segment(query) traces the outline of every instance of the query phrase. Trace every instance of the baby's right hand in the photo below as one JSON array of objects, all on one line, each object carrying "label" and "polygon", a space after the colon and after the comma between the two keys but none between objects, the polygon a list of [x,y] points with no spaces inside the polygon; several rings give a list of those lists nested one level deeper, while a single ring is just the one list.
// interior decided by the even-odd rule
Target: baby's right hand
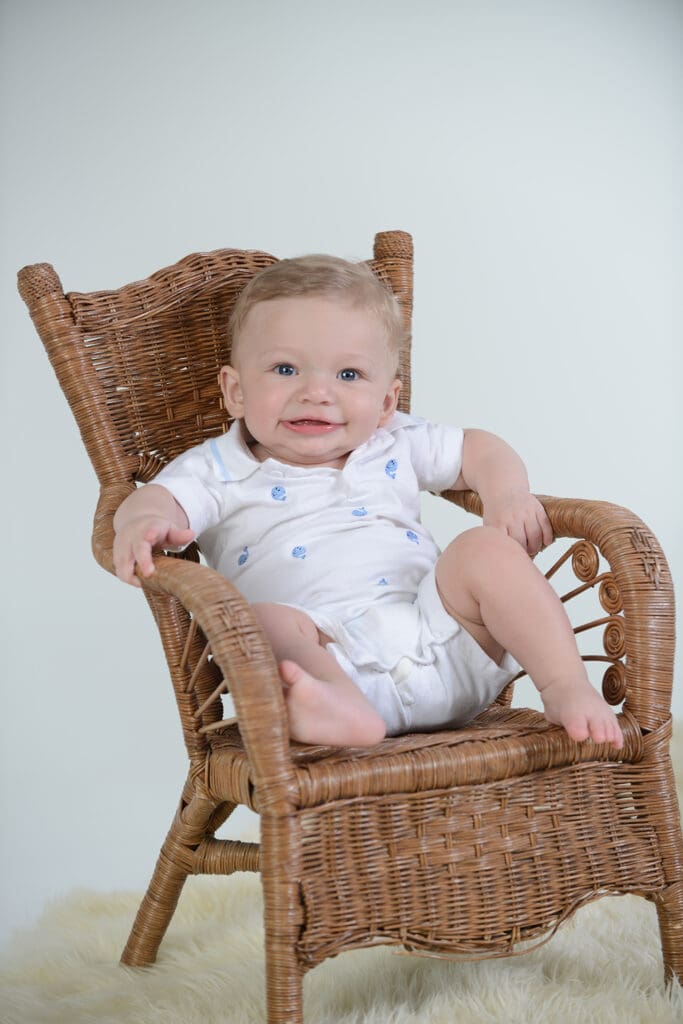
[{"label": "baby's right hand", "polygon": [[142,576],[147,577],[154,573],[153,551],[176,547],[184,547],[194,539],[194,532],[188,528],[180,528],[169,519],[158,515],[147,514],[130,520],[120,531],[116,531],[113,548],[113,561],[116,574],[119,579],[136,587],[142,587],[135,573],[136,564]]}]

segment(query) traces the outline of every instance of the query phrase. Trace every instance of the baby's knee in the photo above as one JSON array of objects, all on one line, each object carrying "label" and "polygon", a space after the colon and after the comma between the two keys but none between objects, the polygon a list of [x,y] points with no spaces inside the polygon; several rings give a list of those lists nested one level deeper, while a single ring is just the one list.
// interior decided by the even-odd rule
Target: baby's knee
[{"label": "baby's knee", "polygon": [[455,543],[459,543],[478,552],[491,550],[497,552],[517,549],[522,550],[519,544],[501,530],[493,526],[481,525],[469,529],[461,534],[456,538]]},{"label": "baby's knee", "polygon": [[484,525],[471,528],[458,536],[445,551],[442,557],[449,556],[449,560],[457,561],[460,571],[469,565],[480,570],[486,567],[500,569],[521,560],[528,561],[528,557],[520,545],[504,532],[494,527]]}]

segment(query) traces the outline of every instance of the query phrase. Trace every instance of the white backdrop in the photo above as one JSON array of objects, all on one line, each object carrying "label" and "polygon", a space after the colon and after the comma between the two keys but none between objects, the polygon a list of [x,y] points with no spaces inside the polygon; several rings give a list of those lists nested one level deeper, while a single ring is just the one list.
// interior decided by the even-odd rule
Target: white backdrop
[{"label": "white backdrop", "polygon": [[[46,900],[73,887],[144,887],[179,794],[186,764],[169,683],[143,597],[104,574],[90,557],[89,536],[97,485],[69,412],[15,286],[15,271],[27,262],[52,261],[68,291],[117,287],[195,251],[228,246],[262,248],[281,256],[321,250],[356,259],[369,256],[374,231],[400,227],[413,233],[416,247],[415,412],[500,433],[524,455],[536,491],[611,500],[636,510],[657,533],[681,585],[680,354],[681,206],[681,4],[673,0],[458,0],[317,2],[313,0],[58,0],[6,0],[0,9],[2,98],[2,404],[5,457],[2,706],[2,933],[33,920]],[[425,513],[442,543],[462,522],[429,503]],[[683,714],[683,691],[677,690],[674,713]]]}]

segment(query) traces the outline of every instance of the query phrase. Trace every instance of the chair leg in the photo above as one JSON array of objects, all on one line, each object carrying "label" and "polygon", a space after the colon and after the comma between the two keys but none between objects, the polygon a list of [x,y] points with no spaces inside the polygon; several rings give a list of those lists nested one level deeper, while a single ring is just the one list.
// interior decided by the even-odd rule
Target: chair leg
[{"label": "chair leg", "polygon": [[234,808],[234,804],[217,804],[196,794],[187,804],[183,799],[163,845],[151,880],[138,912],[120,961],[126,966],[143,967],[154,963],[159,948],[174,913],[187,876],[193,873],[196,847],[226,819]]},{"label": "chair leg", "polygon": [[666,983],[675,978],[683,985],[683,882],[679,882],[669,886],[659,893],[655,894],[654,901],[657,908],[661,937]]},{"label": "chair leg", "polygon": [[303,1024],[303,969],[296,952],[296,944],[300,934],[303,916],[297,866],[300,849],[293,819],[261,814],[261,875],[264,899],[267,1024]]},{"label": "chair leg", "polygon": [[292,945],[277,943],[266,934],[266,986],[267,1024],[304,1024],[303,1011],[303,972]]},{"label": "chair leg", "polygon": [[169,861],[162,847],[155,870],[138,912],[126,945],[121,957],[121,963],[128,966],[143,967],[151,965],[156,959],[158,950],[176,908],[181,891],[189,872],[179,868]]}]

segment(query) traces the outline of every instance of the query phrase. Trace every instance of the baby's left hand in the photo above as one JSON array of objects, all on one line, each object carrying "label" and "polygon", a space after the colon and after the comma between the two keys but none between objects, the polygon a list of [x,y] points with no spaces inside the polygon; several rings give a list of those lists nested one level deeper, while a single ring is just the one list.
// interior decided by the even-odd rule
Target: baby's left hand
[{"label": "baby's left hand", "polygon": [[490,498],[484,503],[483,525],[491,526],[501,530],[518,542],[527,552],[532,557],[553,541],[553,530],[543,507],[534,495],[525,491],[513,491]]}]

